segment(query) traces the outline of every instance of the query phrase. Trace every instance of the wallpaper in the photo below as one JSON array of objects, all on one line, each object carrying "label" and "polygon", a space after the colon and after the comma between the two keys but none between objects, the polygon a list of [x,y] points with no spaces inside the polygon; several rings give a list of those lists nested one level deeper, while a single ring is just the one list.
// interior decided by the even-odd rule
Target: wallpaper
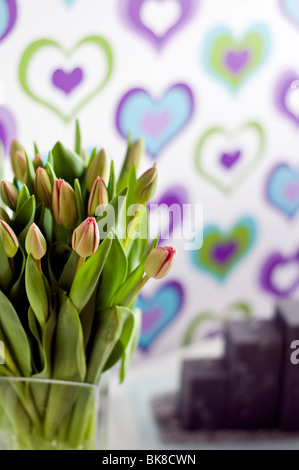
[{"label": "wallpaper", "polygon": [[[125,151],[127,134],[132,131],[134,140],[143,135],[146,147],[143,169],[157,163],[159,170],[159,187],[154,203],[203,206],[203,224],[191,212],[182,211],[183,223],[193,223],[194,232],[203,233],[203,247],[195,250],[185,250],[185,241],[175,236],[177,220],[168,219],[165,213],[162,235],[171,232],[173,240],[163,240],[166,245],[173,244],[178,250],[177,263],[170,276],[161,282],[151,281],[137,303],[144,310],[140,350],[140,355],[160,354],[188,343],[221,334],[222,322],[231,317],[271,317],[277,299],[299,294],[299,3],[294,0],[129,0],[0,0],[0,137],[7,155],[11,139],[17,136],[32,154],[34,140],[45,155],[58,139],[70,147],[74,143],[74,118],[80,118],[85,148],[105,147],[119,168]],[[9,161],[6,157],[6,176],[10,174]]]}]

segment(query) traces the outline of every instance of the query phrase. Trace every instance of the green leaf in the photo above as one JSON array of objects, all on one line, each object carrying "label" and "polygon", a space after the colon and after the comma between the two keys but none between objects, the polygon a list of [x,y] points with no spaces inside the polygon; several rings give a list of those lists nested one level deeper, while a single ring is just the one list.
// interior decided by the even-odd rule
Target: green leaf
[{"label": "green leaf", "polygon": [[[47,162],[52,168],[53,170],[54,163],[53,159],[53,155],[51,151],[49,151],[48,160],[48,162]],[[44,168],[47,168],[47,164],[46,167]],[[54,169],[53,172],[54,174]]]},{"label": "green leaf", "polygon": [[9,261],[4,248],[4,245],[2,233],[0,231],[0,261],[1,259],[0,266],[0,288],[4,291],[6,291],[9,287],[13,279],[13,274],[10,266]]},{"label": "green leaf", "polygon": [[91,346],[86,379],[87,383],[97,383],[108,359],[112,351],[122,332],[124,321],[128,315],[128,310],[123,307],[115,307],[107,309],[101,311],[96,314],[93,330],[93,335],[91,339]]},{"label": "green leaf", "polygon": [[114,161],[112,159],[110,169],[110,174],[108,186],[108,193],[109,201],[113,200],[115,198],[116,194],[116,181],[114,165]]},{"label": "green leaf", "polygon": [[129,309],[125,309],[124,312],[125,313],[124,318],[124,322],[121,334],[113,349],[113,350],[108,359],[104,367],[104,371],[108,370],[114,366],[119,360],[123,358],[124,355],[131,338],[134,328],[135,321],[133,312]]},{"label": "green leaf", "polygon": [[145,254],[140,264],[128,277],[125,282],[120,288],[117,292],[112,301],[112,305],[119,305],[130,306],[134,300],[138,292],[144,273],[144,264],[147,257],[150,252],[157,246],[159,240],[158,236],[153,242]]},{"label": "green leaf", "polygon": [[35,196],[31,196],[22,206],[17,214],[15,219],[12,224],[12,228],[17,235],[21,246],[24,248],[25,246],[25,241],[27,233],[30,227],[34,221],[36,206]]},{"label": "green leaf", "polygon": [[28,156],[26,152],[25,153],[26,161],[27,173],[26,180],[26,184],[31,194],[34,194],[34,186],[35,176],[35,172],[34,168],[33,163],[29,157]]},{"label": "green leaf", "polygon": [[25,279],[26,290],[29,302],[38,321],[42,329],[43,329],[46,323],[48,316],[49,308],[48,303],[48,299],[43,277],[38,268],[34,260],[31,255],[29,255],[26,262]]},{"label": "green leaf", "polygon": [[81,153],[81,147],[82,149],[81,142],[81,135],[79,121],[77,118],[76,122],[76,126],[75,143],[75,151],[79,156]]},{"label": "green leaf", "polygon": [[110,306],[110,302],[113,296],[123,283],[125,281],[127,274],[127,259],[125,253],[119,240],[116,234],[114,234],[114,238],[112,242],[111,248],[101,275],[100,285],[98,291],[97,300],[96,305],[98,310],[101,310],[109,306]]},{"label": "green leaf", "polygon": [[[62,381],[83,382],[86,375],[86,362],[82,329],[78,313],[71,301],[65,294],[61,293],[60,298],[60,308],[57,320],[57,325],[55,337],[55,341],[54,360],[52,378]],[[66,416],[73,406],[79,390],[76,386],[71,387],[63,383],[61,384],[53,384],[50,390],[44,428],[45,437],[51,440],[63,422]]]},{"label": "green leaf", "polygon": [[17,214],[21,208],[26,201],[30,198],[30,193],[28,187],[24,184],[21,189],[19,195],[16,211]]},{"label": "green leaf", "polygon": [[70,298],[80,314],[81,312],[91,297],[96,288],[108,255],[112,244],[109,234],[104,241],[103,241],[95,254],[91,256],[79,270],[75,278],[70,291]]},{"label": "green leaf", "polygon": [[81,158],[78,154],[71,151],[67,149],[63,146],[61,142],[57,142],[52,151],[53,157],[53,166],[56,176],[64,179],[72,185],[73,185],[75,179],[79,179],[83,176],[85,169],[85,165]]},{"label": "green leaf", "polygon": [[78,212],[78,216],[80,223],[84,221],[85,217],[85,212],[83,198],[80,183],[78,179],[76,179],[74,183],[74,187],[75,193],[76,203]]},{"label": "green leaf", "polygon": [[[119,238],[123,239],[126,235],[125,231],[126,227],[126,200],[128,192],[128,188],[126,188],[118,194],[109,204],[109,211],[111,211],[111,219],[109,216],[110,212],[107,213],[104,207],[102,214],[97,217],[96,220],[99,226],[100,236],[103,232],[107,233],[113,228],[117,234]],[[107,223],[107,228],[105,227]]]},{"label": "green leaf", "polygon": [[65,294],[61,294],[60,299],[61,307],[58,315],[55,339],[55,346],[53,372],[53,378],[57,380],[75,381],[80,382],[84,381],[86,373],[86,364],[82,328],[78,312],[72,302]]},{"label": "green leaf", "polygon": [[26,334],[16,312],[8,298],[0,290],[0,328],[3,332],[5,348],[7,347],[16,363],[19,370],[24,377],[29,377],[32,371],[31,362],[31,352],[29,342]]},{"label": "green leaf", "polygon": [[134,315],[134,327],[131,335],[129,341],[124,349],[124,353],[122,362],[120,370],[120,382],[122,383],[125,379],[127,372],[129,366],[133,356],[138,346],[141,332],[142,322],[142,313],[140,309],[135,309],[133,313]]},{"label": "green leaf", "polygon": [[60,287],[64,290],[68,292],[70,291],[75,275],[79,259],[79,256],[73,249],[64,268],[60,277],[59,282]]},{"label": "green leaf", "polygon": [[39,154],[40,156],[40,153],[36,142],[34,142],[34,150],[35,156]]},{"label": "green leaf", "polygon": [[[52,164],[51,165],[49,161],[46,164],[45,168],[50,178],[50,180],[53,188],[56,178],[56,177]],[[51,151],[50,154],[51,155],[52,155]]]}]

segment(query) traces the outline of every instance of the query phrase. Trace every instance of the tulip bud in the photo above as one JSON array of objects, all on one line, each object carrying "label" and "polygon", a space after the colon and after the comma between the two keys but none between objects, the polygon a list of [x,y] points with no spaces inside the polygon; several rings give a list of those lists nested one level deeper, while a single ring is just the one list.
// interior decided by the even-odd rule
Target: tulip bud
[{"label": "tulip bud", "polygon": [[9,216],[5,210],[1,207],[0,208],[0,219],[5,221],[5,222],[9,224],[10,223],[10,219]]},{"label": "tulip bud", "polygon": [[49,176],[47,172],[44,168],[39,167],[36,172],[35,179],[34,187],[35,189],[35,194],[38,198],[40,202],[44,203],[47,208],[51,208],[52,204],[52,199],[53,191],[51,181]]},{"label": "tulip bud", "polygon": [[99,246],[100,240],[99,228],[94,217],[89,217],[80,225],[76,229],[73,234],[72,243],[73,248],[81,258],[86,258],[90,256],[96,252]]},{"label": "tulip bud", "polygon": [[91,191],[93,187],[95,181],[99,176],[104,180],[107,185],[108,182],[110,165],[108,156],[105,150],[103,148],[94,158],[91,163],[87,171],[86,178],[86,185],[88,190]]},{"label": "tulip bud", "polygon": [[41,167],[43,167],[43,162],[42,158],[40,154],[37,154],[34,159],[33,162],[34,169],[36,170]]},{"label": "tulip bud", "polygon": [[136,185],[135,194],[137,203],[144,204],[151,200],[156,191],[157,184],[158,178],[158,171],[156,165],[142,175],[138,180]]},{"label": "tulip bud", "polygon": [[104,181],[102,178],[98,177],[94,183],[90,196],[88,206],[88,215],[90,216],[94,216],[98,207],[100,208],[100,211],[107,203],[108,205],[109,199],[108,192]]},{"label": "tulip bud", "polygon": [[0,191],[1,197],[3,201],[10,209],[15,210],[17,206],[19,196],[19,192],[15,185],[4,180],[2,180],[1,183],[0,187]]},{"label": "tulip bud", "polygon": [[145,262],[144,270],[149,278],[157,279],[161,279],[165,277],[169,272],[175,261],[176,257],[176,250],[172,247],[157,247],[150,253]]},{"label": "tulip bud", "polygon": [[128,170],[135,164],[137,171],[140,166],[145,149],[144,141],[141,137],[133,144],[130,147],[126,158],[125,165],[126,170]]},{"label": "tulip bud", "polygon": [[23,183],[26,183],[27,171],[27,166],[26,162],[25,151],[21,144],[16,140],[13,140],[11,145],[10,154],[12,168],[15,176],[17,180]]},{"label": "tulip bud", "polygon": [[54,184],[52,206],[53,214],[58,224],[63,226],[69,230],[75,226],[78,219],[78,213],[77,209],[75,193],[72,187],[64,180],[60,179],[56,179]]},{"label": "tulip bud", "polygon": [[0,221],[0,231],[2,235],[4,245],[4,249],[6,254],[9,258],[13,258],[16,254],[18,250],[19,246],[19,243],[17,237],[11,228],[5,221],[1,220]]},{"label": "tulip bud", "polygon": [[47,248],[47,244],[45,239],[43,235],[37,225],[33,223],[30,227],[27,234],[25,242],[25,247],[27,254],[32,256],[35,260],[39,260],[46,254]]}]

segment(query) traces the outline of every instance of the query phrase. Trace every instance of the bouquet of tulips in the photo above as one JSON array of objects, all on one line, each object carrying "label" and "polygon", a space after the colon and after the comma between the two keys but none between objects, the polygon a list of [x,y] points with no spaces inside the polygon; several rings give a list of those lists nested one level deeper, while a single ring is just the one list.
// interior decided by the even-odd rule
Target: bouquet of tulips
[{"label": "bouquet of tulips", "polygon": [[[0,363],[0,424],[14,434],[20,448],[47,448],[46,443],[62,443],[58,448],[87,448],[93,445],[92,402],[87,391],[69,391],[66,383],[98,384],[103,373],[120,361],[120,380],[124,380],[126,370],[138,343],[141,324],[141,311],[133,308],[139,292],[150,278],[160,279],[168,273],[175,259],[175,249],[158,247],[158,237],[149,245],[147,204],[154,194],[157,183],[157,167],[153,167],[137,179],[136,175],[143,152],[143,140],[133,143],[129,140],[125,159],[118,179],[105,151],[94,149],[90,156],[81,147],[81,133],[77,122],[74,152],[57,142],[50,153],[45,164],[35,144],[35,158],[31,159],[18,141],[14,140],[11,146],[11,164],[15,177],[12,183],[2,180],[0,190],[2,202],[0,209],[0,340],[4,346]],[[33,378],[28,386],[10,378]],[[50,381],[41,387],[39,380]]]}]

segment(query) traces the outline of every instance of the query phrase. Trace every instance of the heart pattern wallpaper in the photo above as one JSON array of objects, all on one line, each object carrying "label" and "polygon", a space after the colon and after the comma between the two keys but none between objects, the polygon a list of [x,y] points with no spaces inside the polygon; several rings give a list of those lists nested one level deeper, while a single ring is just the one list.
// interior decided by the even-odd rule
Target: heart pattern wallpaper
[{"label": "heart pattern wallpaper", "polygon": [[[140,359],[164,353],[194,342],[221,335],[224,320],[233,317],[269,317],[278,298],[299,297],[299,65],[296,45],[299,40],[299,2],[292,0],[274,0],[267,2],[250,0],[0,0],[0,139],[5,157],[4,175],[10,177],[9,150],[12,138],[20,139],[29,153],[33,153],[32,142],[38,138],[37,146],[45,157],[55,141],[62,140],[73,147],[75,119],[80,119],[84,148],[104,147],[119,171],[129,134],[133,140],[144,137],[145,153],[142,170],[157,163],[159,171],[158,189],[149,212],[155,224],[158,204],[163,208],[159,228],[161,235],[160,246],[174,246],[178,251],[177,261],[168,278],[160,284],[150,281],[137,302],[143,313],[139,355]],[[202,242],[192,249],[186,248],[190,232]],[[179,208],[179,214],[169,216],[173,207]],[[203,217],[194,215],[199,207]]]}]

